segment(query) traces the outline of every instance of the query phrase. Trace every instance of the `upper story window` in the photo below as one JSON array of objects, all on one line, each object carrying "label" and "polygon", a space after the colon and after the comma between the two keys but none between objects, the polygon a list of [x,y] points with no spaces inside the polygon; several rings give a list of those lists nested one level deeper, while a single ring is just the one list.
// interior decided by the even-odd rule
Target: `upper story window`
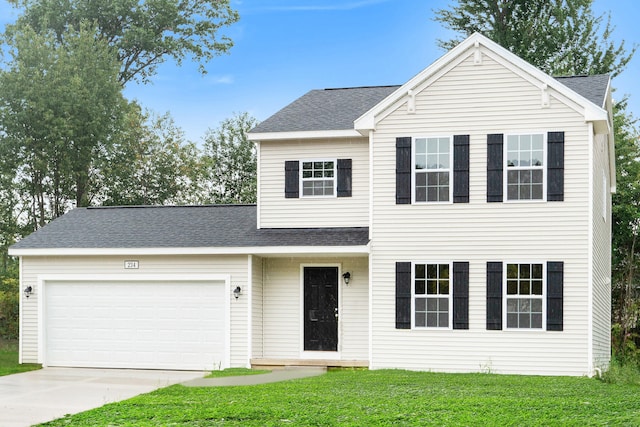
[{"label": "upper story window", "polygon": [[512,329],[542,329],[543,325],[544,295],[543,264],[539,263],[530,263],[515,264],[508,263],[506,266],[506,293],[505,297],[506,313],[506,327]]},{"label": "upper story window", "polygon": [[437,264],[422,264],[416,263],[414,266],[414,326],[417,328],[423,327],[432,328],[450,328],[451,323],[452,303],[451,269],[449,263]]},{"label": "upper story window", "polygon": [[505,157],[506,163],[506,176],[507,200],[543,200],[544,196],[545,154],[545,143],[543,134],[524,134],[520,135],[507,135],[506,153]]},{"label": "upper story window", "polygon": [[415,138],[414,149],[414,198],[415,202],[450,202],[452,187],[451,183],[452,157],[452,146],[450,137],[431,137],[429,138]]},{"label": "upper story window", "polygon": [[334,196],[336,184],[335,180],[336,174],[336,160],[315,160],[311,161],[300,161],[302,197],[323,196]]}]

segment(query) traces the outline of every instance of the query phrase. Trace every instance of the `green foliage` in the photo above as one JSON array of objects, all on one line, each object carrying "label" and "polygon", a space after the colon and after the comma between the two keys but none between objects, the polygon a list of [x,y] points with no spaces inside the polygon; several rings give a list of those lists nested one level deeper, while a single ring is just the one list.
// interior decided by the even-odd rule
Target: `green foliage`
[{"label": "green foliage", "polygon": [[17,339],[19,334],[19,284],[17,279],[13,278],[6,278],[0,277],[0,339]]},{"label": "green foliage", "polygon": [[249,426],[301,425],[306,426],[421,426],[466,425],[475,426],[510,425],[514,426],[541,425],[583,426],[588,425],[638,425],[640,421],[640,387],[621,384],[609,384],[590,378],[490,375],[484,374],[441,374],[395,370],[361,371],[338,370],[316,377],[277,383],[240,387],[191,388],[178,385],[44,424],[48,426],[86,425],[124,425],[147,426],[167,425],[198,426],[212,425]]},{"label": "green foliage", "polygon": [[247,133],[258,124],[257,120],[245,112],[223,121],[217,129],[209,130],[205,138],[202,160],[203,164],[203,178],[200,203],[236,204],[249,203],[255,203],[257,196],[257,164],[255,144],[247,139]]},{"label": "green foliage", "polygon": [[[239,14],[230,7],[229,0],[69,0],[61,1],[39,0],[9,0],[24,11],[18,20],[17,27],[29,25],[42,34],[52,31],[60,42],[66,39],[69,27],[78,28],[82,22],[92,22],[97,26],[99,38],[115,48],[120,66],[119,79],[123,85],[130,80],[146,82],[156,73],[158,65],[170,58],[179,65],[186,57],[199,63],[201,72],[205,72],[204,64],[216,56],[228,51],[233,44],[230,38],[218,35],[221,28],[238,22]],[[8,26],[7,31],[10,35],[15,30],[15,26]]]},{"label": "green foliage", "polygon": [[29,27],[15,27],[9,42],[11,59],[7,71],[0,73],[0,138],[0,169],[4,178],[5,190],[17,195],[14,210],[26,215],[32,231],[65,212],[73,200],[77,206],[86,206],[90,203],[89,194],[94,162],[103,148],[112,142],[121,128],[122,113],[126,105],[117,76],[119,66],[113,49],[95,37],[95,29],[84,22],[77,31],[71,28],[65,33],[64,44],[58,43],[52,33],[39,34]]},{"label": "green foliage", "polygon": [[213,371],[208,375],[207,374],[206,378],[217,378],[233,376],[238,376],[255,375],[266,374],[272,371],[266,370],[253,369],[241,368],[228,368],[223,370]]},{"label": "green foliage", "polygon": [[[549,74],[558,75],[609,74],[615,76],[622,72],[634,54],[637,46],[632,46],[631,51],[627,54],[624,41],[618,45],[610,39],[614,28],[611,24],[610,15],[594,16],[592,10],[593,0],[459,0],[447,8],[435,11],[435,20],[452,30],[461,34],[463,39],[475,32],[481,33]],[[448,50],[460,42],[461,37],[447,41],[439,40],[439,45]]]},{"label": "green foliage", "polygon": [[97,165],[100,187],[96,188],[97,198],[105,205],[157,205],[186,203],[194,197],[199,170],[198,165],[199,152],[195,145],[185,141],[183,132],[176,126],[169,115],[157,116],[147,113],[143,113],[133,104],[127,119],[126,134],[118,143],[112,145],[107,151],[103,161]]},{"label": "green foliage", "polygon": [[640,386],[640,352],[634,346],[635,358],[629,358],[629,356],[619,356],[613,357],[608,368],[602,375],[602,381],[610,384],[631,385]]},{"label": "green foliage", "polygon": [[36,364],[18,364],[18,346],[16,341],[4,341],[0,337],[0,376],[8,375],[40,369],[42,365]]},{"label": "green foliage", "polygon": [[612,197],[612,239],[612,317],[617,326],[613,331],[614,347],[618,354],[626,357],[629,351],[629,346],[637,341],[640,330],[640,260],[640,242],[638,238],[640,223],[640,134],[635,126],[637,121],[631,114],[626,112],[626,99],[617,104],[614,113],[614,124],[616,148],[617,181],[616,185],[617,191]]}]

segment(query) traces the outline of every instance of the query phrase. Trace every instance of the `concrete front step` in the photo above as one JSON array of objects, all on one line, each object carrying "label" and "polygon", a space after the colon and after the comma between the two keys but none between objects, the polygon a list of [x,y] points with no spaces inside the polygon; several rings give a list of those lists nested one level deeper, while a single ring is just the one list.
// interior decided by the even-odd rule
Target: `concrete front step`
[{"label": "concrete front step", "polygon": [[255,358],[250,361],[252,369],[276,369],[279,367],[300,366],[305,367],[322,367],[326,368],[337,367],[347,367],[368,368],[369,362],[365,360],[342,360],[320,359],[286,359],[264,358]]}]

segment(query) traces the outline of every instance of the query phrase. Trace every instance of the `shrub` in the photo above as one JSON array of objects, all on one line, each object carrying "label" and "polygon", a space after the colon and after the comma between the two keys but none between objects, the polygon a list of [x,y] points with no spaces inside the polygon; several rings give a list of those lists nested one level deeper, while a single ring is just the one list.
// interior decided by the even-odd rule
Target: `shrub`
[{"label": "shrub", "polygon": [[7,339],[17,339],[19,332],[19,296],[18,283],[17,279],[11,278],[2,278],[0,281],[0,338]]}]

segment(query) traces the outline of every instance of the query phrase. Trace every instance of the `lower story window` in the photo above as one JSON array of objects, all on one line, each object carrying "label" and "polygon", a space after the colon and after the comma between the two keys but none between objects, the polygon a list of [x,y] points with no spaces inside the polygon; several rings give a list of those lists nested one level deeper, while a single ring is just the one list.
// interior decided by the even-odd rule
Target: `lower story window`
[{"label": "lower story window", "polygon": [[450,264],[414,264],[414,325],[418,328],[422,327],[433,328],[450,328],[451,296]]},{"label": "lower story window", "polygon": [[543,264],[531,263],[532,264],[525,263],[521,264],[506,264],[506,324],[507,328],[518,329],[542,329],[543,325],[543,294],[544,290],[543,277]]}]

